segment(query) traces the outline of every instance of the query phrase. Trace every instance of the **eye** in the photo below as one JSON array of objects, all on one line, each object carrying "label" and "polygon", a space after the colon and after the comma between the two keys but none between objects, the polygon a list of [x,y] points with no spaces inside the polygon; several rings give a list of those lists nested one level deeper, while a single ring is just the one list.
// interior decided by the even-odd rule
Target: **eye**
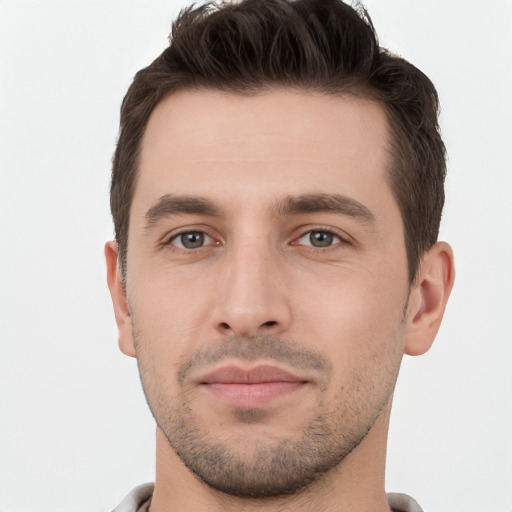
[{"label": "eye", "polygon": [[213,244],[214,242],[213,238],[203,232],[199,231],[191,231],[187,232],[181,233],[175,236],[170,240],[170,244],[183,249],[196,249],[204,246]]},{"label": "eye", "polygon": [[308,232],[303,235],[297,240],[297,244],[308,245],[317,248],[329,247],[335,244],[342,242],[342,239],[338,236],[331,232],[323,230],[313,230]]}]

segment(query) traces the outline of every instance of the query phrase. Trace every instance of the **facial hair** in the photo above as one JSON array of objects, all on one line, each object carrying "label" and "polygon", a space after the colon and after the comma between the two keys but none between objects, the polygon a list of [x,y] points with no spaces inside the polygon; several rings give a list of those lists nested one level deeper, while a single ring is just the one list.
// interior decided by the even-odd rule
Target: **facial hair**
[{"label": "facial hair", "polygon": [[[156,380],[153,365],[145,356],[144,343],[134,326],[134,334],[140,375],[147,401],[157,424],[180,459],[203,483],[214,489],[230,495],[245,498],[270,498],[300,493],[337,466],[361,443],[392,396],[400,362],[399,354],[379,355],[390,368],[381,373],[388,377],[379,380],[364,378],[370,370],[360,367],[345,378],[342,385],[333,388],[332,367],[325,357],[315,352],[297,348],[297,344],[274,337],[228,337],[215,346],[199,349],[181,365],[176,376],[180,392],[170,397]],[[259,432],[253,436],[247,434],[240,440],[228,429],[224,432],[210,432],[208,426],[194,407],[193,396],[188,388],[189,376],[193,371],[230,358],[242,361],[271,360],[301,370],[310,370],[321,376],[314,413],[304,418],[297,418],[297,431],[292,437]],[[233,413],[238,423],[254,426],[264,425],[268,412],[264,409],[234,408]]]}]

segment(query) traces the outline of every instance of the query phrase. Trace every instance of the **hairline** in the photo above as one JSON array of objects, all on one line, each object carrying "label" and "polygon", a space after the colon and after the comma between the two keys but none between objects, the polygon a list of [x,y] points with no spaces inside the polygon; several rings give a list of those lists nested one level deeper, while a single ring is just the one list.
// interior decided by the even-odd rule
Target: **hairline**
[{"label": "hairline", "polygon": [[183,92],[215,92],[225,95],[234,95],[242,97],[255,97],[266,93],[277,92],[295,92],[305,94],[313,94],[333,98],[352,97],[356,99],[369,101],[380,106],[386,118],[387,140],[384,149],[389,158],[385,162],[386,179],[394,199],[399,209],[403,232],[404,244],[406,252],[410,285],[411,286],[418,271],[418,262],[410,262],[409,238],[405,221],[403,205],[398,195],[393,175],[400,172],[401,162],[401,154],[399,136],[394,119],[389,107],[382,98],[380,92],[367,83],[349,79],[340,84],[336,89],[325,85],[312,86],[297,84],[287,84],[267,82],[249,89],[227,84],[216,86],[210,84],[192,83],[183,83],[163,93],[149,113],[139,136],[133,164],[133,177],[130,190],[128,212],[125,226],[124,247],[119,246],[119,263],[121,271],[123,286],[126,282],[127,264],[127,256],[129,240],[130,213],[140,173],[140,166],[143,143],[148,125],[155,110],[160,104],[170,97]]}]

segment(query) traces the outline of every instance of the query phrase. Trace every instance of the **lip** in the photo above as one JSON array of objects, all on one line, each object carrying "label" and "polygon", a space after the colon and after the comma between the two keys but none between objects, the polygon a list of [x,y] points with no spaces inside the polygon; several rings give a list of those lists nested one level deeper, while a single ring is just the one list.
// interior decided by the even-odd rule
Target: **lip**
[{"label": "lip", "polygon": [[278,398],[295,392],[304,387],[308,381],[281,368],[270,365],[260,365],[250,369],[244,369],[235,365],[229,365],[214,370],[198,380],[200,385],[213,396],[229,405],[237,407],[261,407],[267,405]]},{"label": "lip", "polygon": [[203,384],[212,384],[216,383],[225,384],[257,384],[277,382],[302,382],[305,380],[281,368],[271,365],[259,365],[250,369],[244,369],[236,365],[229,365],[216,369],[198,380]]}]

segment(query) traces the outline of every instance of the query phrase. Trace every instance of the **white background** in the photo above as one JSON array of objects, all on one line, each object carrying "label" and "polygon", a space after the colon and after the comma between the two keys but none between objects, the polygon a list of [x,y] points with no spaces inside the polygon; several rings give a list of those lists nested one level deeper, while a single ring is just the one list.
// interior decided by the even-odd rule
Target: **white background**
[{"label": "white background", "polygon": [[[176,0],[0,0],[0,512],[97,511],[112,509],[133,486],[153,479],[154,426],[140,390],[135,362],[119,353],[102,254],[104,241],[113,235],[108,206],[109,166],[117,131],[119,105],[133,74],[164,49],[171,22],[182,4]],[[457,280],[441,332],[432,350],[425,357],[405,359],[396,394],[390,437],[387,476],[387,490],[404,491],[416,497],[428,512],[512,511],[512,271],[512,99],[512,0],[367,0],[368,7],[384,45],[406,57],[427,73],[438,87],[443,106],[442,125],[450,159],[442,237],[452,244],[456,254]]]}]

